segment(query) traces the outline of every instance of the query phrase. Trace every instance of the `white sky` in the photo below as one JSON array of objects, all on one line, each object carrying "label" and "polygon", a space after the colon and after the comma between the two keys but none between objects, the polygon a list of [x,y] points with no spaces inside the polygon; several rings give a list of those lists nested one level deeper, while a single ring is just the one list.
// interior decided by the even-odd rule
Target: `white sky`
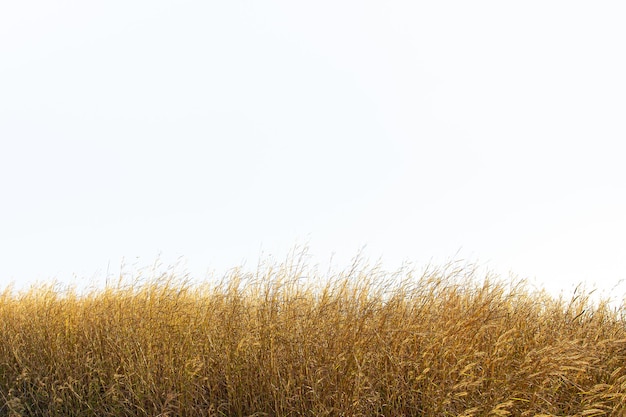
[{"label": "white sky", "polygon": [[418,266],[455,257],[477,261],[498,272],[536,279],[551,290],[569,289],[581,280],[608,290],[626,276],[626,151],[626,3],[619,1],[314,1],[211,1],[111,0],[105,1],[2,1],[0,11],[0,284],[94,279],[126,264],[151,264],[159,253],[166,264],[183,256],[191,275],[203,276],[207,269],[221,273],[244,262],[253,269],[261,254],[282,259],[296,243],[309,243],[312,262],[326,262],[334,252],[337,265],[344,266],[366,244],[365,255],[393,269],[408,259]]}]

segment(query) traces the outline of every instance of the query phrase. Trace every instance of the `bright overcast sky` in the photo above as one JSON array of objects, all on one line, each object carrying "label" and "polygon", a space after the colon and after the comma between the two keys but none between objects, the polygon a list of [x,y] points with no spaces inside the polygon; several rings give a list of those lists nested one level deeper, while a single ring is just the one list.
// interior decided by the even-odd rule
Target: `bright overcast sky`
[{"label": "bright overcast sky", "polygon": [[151,264],[159,254],[166,264],[182,256],[194,276],[245,264],[254,269],[260,256],[282,259],[296,243],[309,243],[313,263],[335,259],[342,267],[365,245],[365,256],[394,270],[405,259],[419,266],[456,257],[475,261],[504,274],[512,272],[558,290],[582,281],[609,289],[626,276],[626,3],[619,1],[272,1],[25,0],[1,2],[0,16],[0,284],[93,278],[126,264]]}]

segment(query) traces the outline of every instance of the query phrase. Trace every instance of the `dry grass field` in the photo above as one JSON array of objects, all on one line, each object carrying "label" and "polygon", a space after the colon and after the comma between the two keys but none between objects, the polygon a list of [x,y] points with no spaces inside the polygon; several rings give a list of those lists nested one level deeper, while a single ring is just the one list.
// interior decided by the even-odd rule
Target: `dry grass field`
[{"label": "dry grass field", "polygon": [[296,260],[250,273],[234,270],[218,284],[192,285],[174,274],[119,284],[81,294],[43,285],[16,293],[7,289],[0,297],[0,416],[626,416],[626,309],[591,302],[589,295],[579,290],[571,299],[558,299],[524,285],[476,275],[473,270],[453,263],[417,274],[409,271],[387,274],[359,260],[342,273],[304,277],[306,268]]}]

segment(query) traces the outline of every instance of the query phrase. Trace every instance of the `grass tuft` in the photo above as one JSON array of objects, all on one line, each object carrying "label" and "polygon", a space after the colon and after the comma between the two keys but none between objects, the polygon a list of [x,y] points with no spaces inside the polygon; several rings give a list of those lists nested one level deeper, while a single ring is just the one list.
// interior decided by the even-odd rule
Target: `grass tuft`
[{"label": "grass tuft", "polygon": [[297,261],[261,268],[253,274],[234,269],[220,283],[196,285],[170,274],[126,285],[122,283],[82,294],[42,285],[16,294],[8,289],[0,295],[0,416],[489,416],[626,416],[626,307],[613,308],[606,302],[591,303],[589,294],[579,291],[570,299],[554,298],[541,291],[530,291],[523,282],[507,283],[490,276],[479,280],[474,270],[454,263],[419,274],[409,271],[387,274],[358,260],[346,271],[328,276],[315,275]]}]

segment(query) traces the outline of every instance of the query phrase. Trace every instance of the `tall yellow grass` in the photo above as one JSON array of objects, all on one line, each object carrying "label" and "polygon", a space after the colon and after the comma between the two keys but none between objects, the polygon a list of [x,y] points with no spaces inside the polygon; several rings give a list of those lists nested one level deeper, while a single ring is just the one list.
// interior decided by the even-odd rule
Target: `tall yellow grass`
[{"label": "tall yellow grass", "polygon": [[520,282],[508,283],[487,277],[480,280],[472,269],[451,264],[418,274],[407,270],[390,276],[360,261],[344,272],[330,276],[310,275],[295,261],[249,273],[234,269],[220,284],[193,285],[172,274],[127,285],[122,283],[82,294],[43,285],[18,293],[7,290],[0,296],[0,416],[510,416],[626,416],[626,326],[623,308],[612,308],[605,302],[593,303],[583,291],[566,300],[528,289]]}]

